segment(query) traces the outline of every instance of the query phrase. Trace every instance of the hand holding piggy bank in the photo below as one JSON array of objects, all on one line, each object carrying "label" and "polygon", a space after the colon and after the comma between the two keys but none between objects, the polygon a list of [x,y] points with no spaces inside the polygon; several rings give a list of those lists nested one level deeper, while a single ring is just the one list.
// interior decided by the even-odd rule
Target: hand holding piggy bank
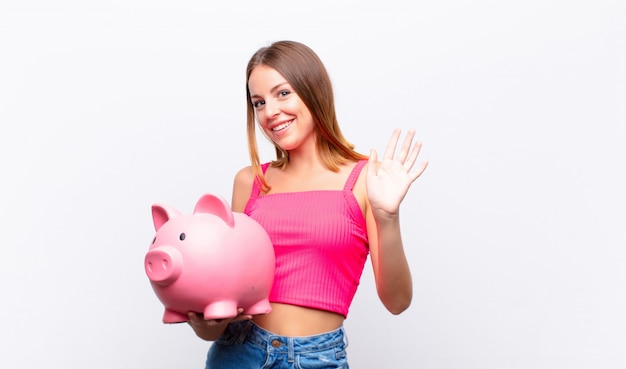
[{"label": "hand holding piggy bank", "polygon": [[145,270],[154,291],[165,308],[163,323],[176,323],[188,321],[187,312],[203,312],[205,319],[231,318],[238,315],[238,308],[244,308],[243,314],[253,315],[270,313],[271,309],[268,298],[274,277],[275,257],[271,240],[261,225],[243,213],[233,212],[224,198],[211,194],[206,194],[199,199],[192,214],[184,215],[170,206],[155,204],[151,208],[156,235],[145,257]]}]

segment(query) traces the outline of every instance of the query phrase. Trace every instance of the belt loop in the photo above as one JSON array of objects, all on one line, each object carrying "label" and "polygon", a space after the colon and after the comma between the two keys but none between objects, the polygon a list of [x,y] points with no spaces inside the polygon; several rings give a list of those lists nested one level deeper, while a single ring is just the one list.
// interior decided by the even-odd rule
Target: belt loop
[{"label": "belt loop", "polygon": [[293,337],[289,337],[287,338],[288,352],[288,361],[289,363],[293,363],[294,361],[294,339]]},{"label": "belt loop", "polygon": [[246,321],[241,330],[238,336],[237,341],[240,344],[242,344],[245,340],[251,328],[253,323],[250,321]]}]

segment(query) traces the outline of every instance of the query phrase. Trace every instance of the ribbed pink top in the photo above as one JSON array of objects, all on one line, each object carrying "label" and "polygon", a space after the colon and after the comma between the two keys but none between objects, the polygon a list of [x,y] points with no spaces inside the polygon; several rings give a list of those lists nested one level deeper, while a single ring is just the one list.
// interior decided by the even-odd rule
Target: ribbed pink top
[{"label": "ribbed pink top", "polygon": [[[335,312],[347,316],[350,305],[355,295],[368,253],[368,245],[365,220],[352,190],[361,170],[368,161],[362,160],[356,164],[342,190],[325,190],[268,194],[259,196],[260,188],[258,181],[254,183],[250,198],[244,212],[262,225],[268,233],[274,245],[276,256],[276,267],[274,283],[270,295],[270,301],[291,304]],[[262,166],[263,172],[268,168],[269,162]]]}]

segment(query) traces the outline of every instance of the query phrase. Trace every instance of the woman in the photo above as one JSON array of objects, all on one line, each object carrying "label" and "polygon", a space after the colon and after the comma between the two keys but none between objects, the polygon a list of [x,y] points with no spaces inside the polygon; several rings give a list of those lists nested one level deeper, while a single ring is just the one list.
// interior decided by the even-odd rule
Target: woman
[{"label": "woman", "polygon": [[[258,50],[249,61],[246,74],[248,107],[247,114],[248,144],[252,165],[240,170],[234,180],[232,207],[234,212],[244,212],[264,226],[273,242],[276,254],[276,275],[270,298],[272,313],[254,316],[243,315],[221,321],[207,320],[194,313],[189,314],[189,323],[199,337],[215,342],[209,351],[206,368],[348,368],[343,324],[354,296],[369,252],[380,300],[392,314],[399,314],[409,307],[412,297],[412,281],[401,238],[399,215],[399,206],[410,186],[427,167],[426,161],[413,170],[421,145],[413,142],[414,130],[408,132],[396,155],[396,147],[401,135],[400,130],[394,130],[382,159],[372,149],[369,158],[354,151],[354,146],[344,138],[337,123],[331,81],[320,59],[308,46],[292,41],[280,41]],[[255,138],[256,123],[275,147],[277,159],[261,166]]]}]

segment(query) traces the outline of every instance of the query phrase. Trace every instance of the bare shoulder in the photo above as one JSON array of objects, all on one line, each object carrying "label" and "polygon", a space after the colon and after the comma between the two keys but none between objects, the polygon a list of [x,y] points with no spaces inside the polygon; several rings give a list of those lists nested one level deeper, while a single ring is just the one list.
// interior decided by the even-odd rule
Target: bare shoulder
[{"label": "bare shoulder", "polygon": [[239,170],[234,177],[232,201],[232,210],[236,212],[243,212],[250,195],[252,188],[254,180],[254,170],[250,165]]},{"label": "bare shoulder", "polygon": [[236,174],[234,180],[234,185],[236,186],[241,185],[245,186],[247,185],[251,187],[253,182],[254,176],[254,172],[252,166],[248,166],[239,170]]}]

